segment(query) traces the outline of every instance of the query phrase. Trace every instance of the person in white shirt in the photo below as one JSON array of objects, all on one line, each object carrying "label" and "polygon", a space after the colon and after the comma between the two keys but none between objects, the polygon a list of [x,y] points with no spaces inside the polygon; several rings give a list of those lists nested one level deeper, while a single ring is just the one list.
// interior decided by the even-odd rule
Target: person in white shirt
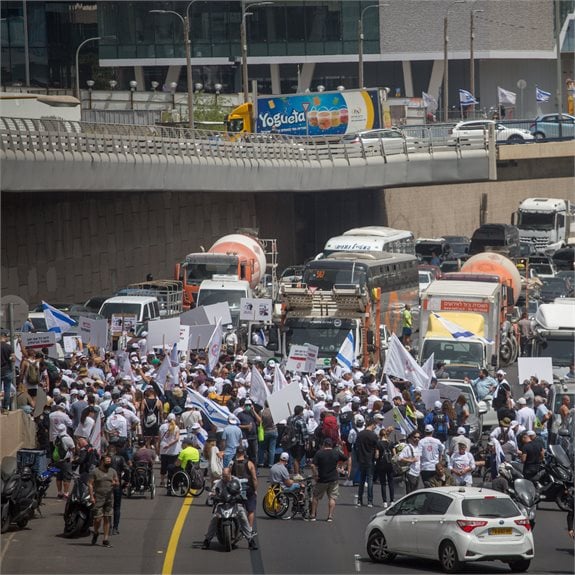
[{"label": "person in white shirt", "polygon": [[529,431],[533,430],[535,421],[535,411],[530,407],[528,407],[526,397],[520,397],[517,402],[519,408],[516,414],[516,418],[520,425],[526,428],[525,429]]},{"label": "person in white shirt", "polygon": [[110,444],[115,445],[119,448],[122,448],[126,441],[128,436],[128,423],[124,415],[124,409],[121,407],[117,407],[111,415],[107,419],[105,426],[106,435]]},{"label": "person in white shirt", "polygon": [[436,468],[436,464],[440,462],[444,449],[442,442],[438,439],[433,437],[434,428],[432,424],[427,424],[424,429],[425,435],[419,442],[419,447],[421,451],[420,463],[421,477],[425,487],[426,482],[430,480],[435,474]]},{"label": "person in white shirt", "polygon": [[454,478],[457,485],[463,485],[472,486],[472,473],[476,466],[474,458],[467,450],[466,444],[463,442],[458,443],[458,449],[457,453],[454,453],[450,459],[449,468]]},{"label": "person in white shirt", "polygon": [[56,409],[50,413],[49,418],[49,442],[54,443],[56,437],[58,436],[57,427],[60,424],[64,424],[68,428],[73,428],[73,422],[65,410],[65,403],[63,402],[57,404]]},{"label": "person in white shirt", "polygon": [[455,436],[451,442],[451,446],[449,454],[452,455],[453,453],[458,451],[458,443],[462,442],[466,444],[467,448],[467,452],[471,450],[471,441],[466,435],[466,431],[464,427],[458,427],[457,431],[457,435]]},{"label": "person in white shirt", "polygon": [[419,480],[421,469],[420,464],[421,454],[421,450],[419,446],[419,442],[421,438],[419,431],[413,431],[408,438],[408,442],[399,455],[399,459],[404,460],[411,464],[406,474],[406,494],[410,493],[418,488]]}]

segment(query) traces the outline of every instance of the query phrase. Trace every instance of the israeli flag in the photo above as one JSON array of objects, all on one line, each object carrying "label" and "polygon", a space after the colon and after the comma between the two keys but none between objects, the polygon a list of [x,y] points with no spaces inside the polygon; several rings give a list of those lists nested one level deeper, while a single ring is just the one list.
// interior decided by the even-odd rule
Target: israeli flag
[{"label": "israeli flag", "polygon": [[481,336],[479,336],[468,330],[432,311],[432,314],[447,330],[454,339],[473,339],[481,341],[488,344],[492,344],[493,340],[488,339]]},{"label": "israeli flag", "polygon": [[61,338],[62,333],[68,331],[70,327],[77,326],[77,322],[65,313],[50,305],[44,301],[42,301],[42,306],[48,331],[55,332],[57,339]]},{"label": "israeli flag", "polygon": [[550,101],[551,95],[551,93],[540,89],[540,88],[536,86],[536,101],[539,102],[546,102]]},{"label": "israeli flag", "polygon": [[355,352],[355,339],[352,331],[350,330],[344,341],[341,346],[339,351],[336,357],[338,364],[350,370],[352,369],[352,365],[355,358],[354,356]]},{"label": "israeli flag", "polygon": [[463,89],[459,89],[459,95],[460,105],[463,105],[478,104],[478,102],[472,94],[468,91]]},{"label": "israeli flag", "polygon": [[228,418],[231,414],[227,408],[218,404],[194,390],[189,388],[186,388],[188,395],[186,402],[186,406],[191,406],[199,408],[207,417],[212,424],[216,425],[218,429],[222,429],[228,425]]},{"label": "israeli flag", "polygon": [[397,406],[394,406],[392,411],[394,420],[396,424],[396,430],[408,437],[412,432],[416,430],[416,426],[407,418],[402,415]]}]

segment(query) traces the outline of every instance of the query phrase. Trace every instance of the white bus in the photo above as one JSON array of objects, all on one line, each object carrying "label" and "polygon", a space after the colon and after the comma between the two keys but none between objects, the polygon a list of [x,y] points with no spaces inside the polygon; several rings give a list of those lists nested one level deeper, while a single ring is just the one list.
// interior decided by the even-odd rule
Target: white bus
[{"label": "white bus", "polygon": [[415,255],[415,239],[413,233],[408,231],[379,226],[368,226],[366,227],[354,228],[343,233],[343,235],[330,238],[326,243],[322,253],[318,259],[326,257],[335,252],[380,252],[401,253]]}]

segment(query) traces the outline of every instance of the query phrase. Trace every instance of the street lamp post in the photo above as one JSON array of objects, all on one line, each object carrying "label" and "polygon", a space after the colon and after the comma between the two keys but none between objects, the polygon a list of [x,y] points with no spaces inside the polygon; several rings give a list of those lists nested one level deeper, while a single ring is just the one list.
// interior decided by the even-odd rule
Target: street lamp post
[{"label": "street lamp post", "polygon": [[92,107],[92,91],[95,84],[94,80],[87,80],[86,85],[87,83],[89,94],[89,108],[91,111]]},{"label": "street lamp post", "polygon": [[223,87],[222,84],[218,83],[217,82],[214,86],[215,92],[215,106],[217,109],[218,103],[218,96],[219,96],[221,92]]},{"label": "street lamp post", "polygon": [[186,64],[187,86],[188,114],[188,126],[192,131],[194,128],[194,119],[193,96],[192,74],[191,51],[190,26],[189,10],[191,6],[196,0],[191,0],[186,7],[186,12],[185,16],[182,16],[177,12],[169,10],[150,10],[149,13],[160,14],[171,14],[177,16],[182,23],[183,29],[185,50]]},{"label": "street lamp post", "polygon": [[244,0],[242,0],[242,9],[241,28],[240,32],[241,36],[240,40],[241,44],[242,64],[242,78],[244,102],[248,102],[249,96],[249,88],[248,84],[249,80],[248,75],[247,52],[247,40],[246,17],[254,14],[248,9],[274,4],[270,1],[253,3],[246,6]]},{"label": "street lamp post", "polygon": [[130,109],[134,111],[134,91],[136,90],[137,86],[137,81],[133,80],[129,82],[130,92]]},{"label": "street lamp post", "polygon": [[465,2],[465,0],[454,0],[447,8],[444,18],[444,61],[443,96],[443,120],[444,122],[448,121],[448,98],[449,82],[448,78],[449,74],[448,67],[448,18],[449,10],[456,4]]},{"label": "street lamp post", "polygon": [[80,89],[79,66],[79,53],[82,47],[86,44],[93,41],[98,41],[104,39],[111,39],[115,40],[117,36],[99,36],[97,37],[92,37],[85,40],[79,45],[76,51],[75,58],[76,87],[76,95],[79,101],[81,100]]},{"label": "street lamp post", "polygon": [[475,68],[474,45],[475,34],[474,19],[474,15],[477,13],[481,13],[485,10],[477,9],[470,11],[470,92],[475,98]]},{"label": "street lamp post", "polygon": [[372,4],[367,6],[361,11],[359,20],[358,21],[358,88],[362,89],[364,86],[363,53],[363,43],[364,39],[363,28],[363,18],[366,11],[372,8],[379,8],[389,6],[389,4]]}]

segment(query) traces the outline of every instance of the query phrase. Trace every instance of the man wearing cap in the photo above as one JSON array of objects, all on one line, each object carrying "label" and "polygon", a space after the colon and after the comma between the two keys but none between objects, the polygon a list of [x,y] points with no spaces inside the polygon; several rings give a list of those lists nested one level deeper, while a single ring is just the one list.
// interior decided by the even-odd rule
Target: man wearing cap
[{"label": "man wearing cap", "polygon": [[72,477],[72,462],[75,446],[73,439],[68,434],[66,424],[62,423],[58,423],[55,428],[56,437],[54,439],[54,443],[53,452],[57,446],[59,460],[54,462],[59,471],[56,477],[57,493],[58,499],[68,498],[70,484]]},{"label": "man wearing cap", "polygon": [[76,429],[79,425],[82,413],[87,406],[88,408],[88,403],[86,400],[86,392],[82,389],[77,390],[77,399],[71,405],[69,410],[73,421],[73,429]]},{"label": "man wearing cap", "polygon": [[282,452],[278,462],[273,465],[270,470],[269,479],[270,483],[277,483],[282,485],[285,491],[295,491],[301,488],[299,484],[290,478],[289,472],[287,468],[289,461],[289,454],[286,452]]},{"label": "man wearing cap", "polygon": [[461,426],[457,428],[457,435],[453,437],[453,439],[451,442],[450,455],[457,451],[457,445],[462,442],[466,444],[467,451],[471,452],[471,441],[467,435],[467,430]]},{"label": "man wearing cap", "polygon": [[437,463],[439,463],[442,457],[444,451],[444,447],[441,441],[433,436],[434,428],[432,424],[426,424],[424,428],[424,436],[419,442],[419,447],[421,451],[420,462],[420,473],[424,486],[435,473]]},{"label": "man wearing cap", "polygon": [[238,413],[237,417],[239,420],[239,426],[243,434],[243,438],[247,441],[247,453],[250,460],[255,464],[257,464],[258,454],[258,445],[257,428],[261,420],[261,418],[255,409],[252,401],[248,398],[244,403],[243,410]]},{"label": "man wearing cap", "polygon": [[228,424],[224,427],[221,438],[222,442],[222,450],[224,454],[223,459],[223,464],[224,468],[228,467],[231,461],[235,456],[237,448],[241,443],[243,438],[243,433],[239,426],[239,421],[237,417],[231,414],[228,418]]},{"label": "man wearing cap", "polygon": [[449,463],[449,468],[454,478],[457,485],[463,485],[472,486],[472,473],[476,466],[473,456],[467,451],[467,445],[463,442],[457,443],[458,451],[451,456]]}]

